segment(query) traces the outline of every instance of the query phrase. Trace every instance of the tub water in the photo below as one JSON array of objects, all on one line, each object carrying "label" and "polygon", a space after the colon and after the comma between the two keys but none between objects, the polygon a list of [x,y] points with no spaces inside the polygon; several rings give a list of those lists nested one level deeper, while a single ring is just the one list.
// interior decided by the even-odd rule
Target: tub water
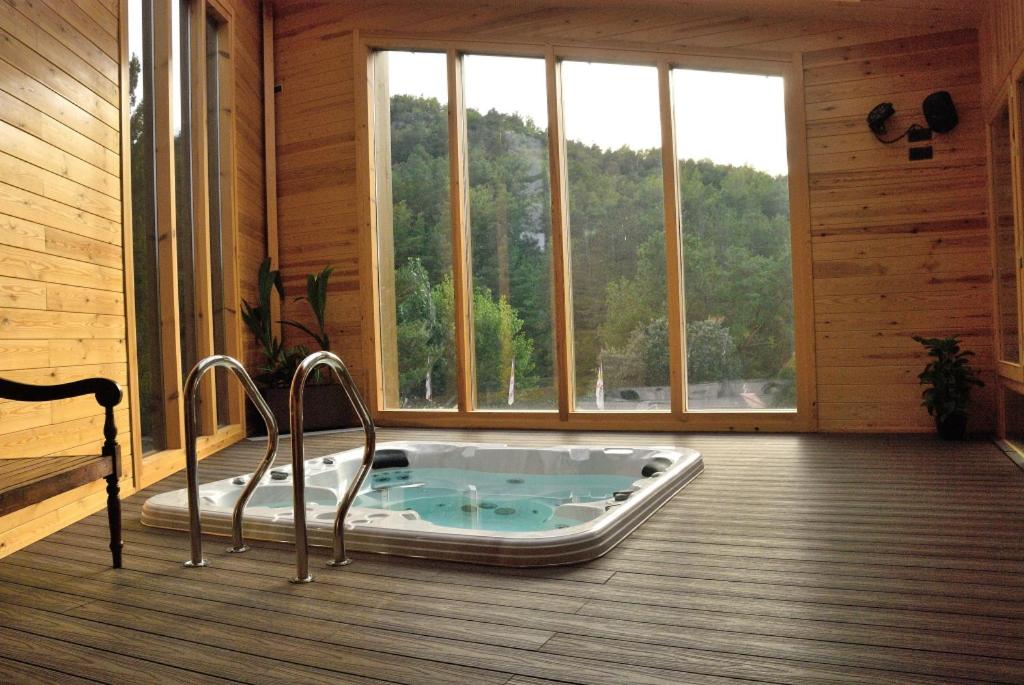
[{"label": "tub water", "polygon": [[[498,565],[533,566],[573,563],[601,556],[623,539],[704,469],[700,454],[689,449],[570,446],[532,449],[489,444],[411,443],[379,444],[372,469],[348,514],[346,540],[348,549]],[[362,458],[361,447],[305,462],[307,522],[310,544],[331,546],[335,510]],[[293,538],[291,467],[272,467],[255,491],[245,510],[243,529],[246,538],[290,542]],[[232,508],[251,475],[242,475],[200,486],[201,516],[204,532],[229,536]],[[143,506],[142,521],[144,525],[188,530],[187,494],[180,490],[151,497]]]}]

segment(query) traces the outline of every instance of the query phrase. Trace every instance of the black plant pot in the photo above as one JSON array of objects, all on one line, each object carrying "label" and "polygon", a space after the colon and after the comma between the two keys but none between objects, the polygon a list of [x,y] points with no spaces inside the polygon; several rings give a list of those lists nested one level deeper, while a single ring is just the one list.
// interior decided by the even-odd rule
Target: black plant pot
[{"label": "black plant pot", "polygon": [[964,413],[957,412],[948,416],[944,419],[940,419],[936,416],[936,425],[938,433],[943,439],[953,441],[965,440],[967,429],[968,416]]},{"label": "black plant pot", "polygon": [[[303,404],[304,432],[356,427],[361,425],[341,385],[307,385]],[[276,419],[281,434],[288,434],[290,430],[289,388],[262,388],[260,391]],[[266,435],[266,429],[262,418],[251,402],[247,402],[247,427],[249,436],[259,436]]]}]

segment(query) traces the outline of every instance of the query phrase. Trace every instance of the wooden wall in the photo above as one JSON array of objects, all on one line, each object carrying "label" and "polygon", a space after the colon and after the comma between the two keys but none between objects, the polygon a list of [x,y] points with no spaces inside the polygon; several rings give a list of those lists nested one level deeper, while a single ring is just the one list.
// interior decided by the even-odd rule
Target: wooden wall
[{"label": "wooden wall", "polygon": [[989,0],[985,8],[979,32],[983,86],[983,102],[988,103],[1007,76],[1024,49],[1024,0]]},{"label": "wooden wall", "polygon": [[[804,54],[811,207],[819,413],[820,430],[930,430],[932,423],[919,407],[920,391],[916,376],[923,362],[919,346],[909,336],[959,335],[975,353],[989,387],[978,392],[977,429],[992,429],[993,333],[990,252],[988,237],[984,119],[980,107],[980,84],[976,32],[960,31]],[[906,141],[889,146],[876,142],[864,125],[865,113],[882,100],[893,102],[897,113],[890,130],[901,130],[913,122],[924,124],[920,101],[936,89],[951,92],[962,121],[952,133],[934,137],[935,160],[910,162]]]},{"label": "wooden wall", "polygon": [[[473,40],[578,43],[611,47],[706,48],[803,53],[810,180],[820,429],[831,431],[930,431],[930,419],[920,406],[916,376],[926,359],[910,335],[961,334],[990,379],[992,367],[991,280],[985,219],[985,175],[978,49],[975,30],[937,31],[932,26],[777,17],[756,19],[747,15],[666,13],[663,9],[493,6],[446,10],[430,3],[348,3],[277,1],[275,43],[277,79],[284,89],[277,95],[277,150],[283,272],[289,288],[299,289],[303,275],[328,263],[336,265],[332,319],[340,352],[365,390],[373,378],[366,366],[359,291],[374,285],[361,281],[356,186],[352,34],[353,30]],[[923,96],[937,89],[950,89],[960,109],[962,125],[952,134],[935,138],[935,160],[909,163],[906,143],[886,147],[876,141],[864,125],[867,112],[881,100],[893,101],[904,124],[919,120]],[[977,430],[991,430],[991,387],[981,392]]]},{"label": "wooden wall", "polygon": [[[253,303],[257,296],[256,279],[259,266],[267,254],[266,215],[266,193],[264,167],[263,78],[263,54],[261,4],[253,0],[229,0],[233,10],[235,26],[235,60],[236,199],[238,230],[237,248],[240,297]],[[257,362],[256,343],[243,327],[242,338],[245,348],[243,363],[251,370]]]},{"label": "wooden wall", "polygon": [[[91,376],[107,376],[127,386],[127,362],[122,243],[119,0],[8,0],[0,3],[0,376],[26,382],[55,383]],[[243,297],[252,297],[255,270],[265,253],[260,9],[248,0],[234,0],[236,65],[239,255]],[[47,404],[0,402],[0,458],[87,453],[98,447],[102,433],[102,414],[91,396]],[[0,557],[104,506],[101,481],[0,518]],[[126,387],[126,398],[117,413],[124,467],[123,494],[132,492],[134,478],[129,415],[131,389]]]},{"label": "wooden wall", "polygon": [[[119,45],[118,0],[69,2],[13,0],[0,4],[0,374],[11,379],[32,382],[61,382],[94,375],[108,376],[123,384],[127,381],[121,223]],[[102,413],[91,396],[47,404],[0,402],[0,457],[84,453],[98,445],[102,437]],[[102,482],[0,519],[0,555],[40,531],[53,530],[102,505]],[[124,402],[117,413],[124,447],[125,485],[130,487],[132,475],[128,405]]]}]

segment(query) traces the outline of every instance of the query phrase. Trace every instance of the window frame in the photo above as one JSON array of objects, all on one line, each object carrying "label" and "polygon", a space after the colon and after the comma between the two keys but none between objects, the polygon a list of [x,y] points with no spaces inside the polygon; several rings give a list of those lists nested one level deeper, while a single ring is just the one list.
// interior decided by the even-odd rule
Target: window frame
[{"label": "window frame", "polygon": [[[177,235],[175,201],[175,161],[172,113],[173,81],[169,56],[175,48],[170,17],[170,2],[153,1],[154,119],[156,194],[161,331],[163,354],[163,398],[166,420],[166,449],[143,455],[140,431],[141,420],[138,398],[138,358],[135,319],[130,138],[129,77],[129,0],[120,0],[120,13],[122,201],[126,324],[132,453],[136,488],[145,487],[184,466],[183,379],[188,370],[181,368],[177,274]],[[220,0],[192,0],[189,14],[192,139],[191,155],[197,304],[197,353],[200,358],[213,353],[213,323],[210,275],[209,190],[207,162],[206,59],[206,29],[208,16],[214,19],[223,33],[219,75],[221,92],[220,147],[222,173],[220,192],[223,250],[223,287],[227,304],[226,353],[237,357],[241,352],[241,321],[238,311],[237,227],[234,92],[234,17],[230,3]],[[228,394],[230,424],[217,428],[215,375],[210,373],[200,387],[197,451],[202,459],[245,436],[243,389],[234,382]]]},{"label": "window frame", "polygon": [[[1024,347],[1021,334],[1022,303],[1021,266],[1022,245],[1021,206],[1021,151],[1017,148],[1020,144],[1021,105],[1017,80],[1011,78],[999,91],[987,111],[985,124],[987,189],[988,193],[988,223],[991,243],[993,272],[993,312],[994,348],[997,371],[1002,377],[1024,383]],[[1015,293],[1017,308],[1018,334],[1018,362],[1006,361],[1003,348],[1003,323],[1001,314],[997,264],[999,248],[996,204],[995,172],[993,149],[993,134],[994,122],[1005,107],[1008,118],[1009,138],[1006,142],[1010,151],[1011,182],[1014,235]]]},{"label": "window frame", "polygon": [[[382,426],[680,431],[723,430],[754,431],[811,431],[817,428],[807,163],[802,59],[798,54],[762,53],[752,56],[730,50],[684,51],[623,50],[581,45],[489,43],[361,34],[353,40],[357,111],[363,119],[357,127],[358,205],[362,239],[360,269],[365,316],[363,322],[364,362],[372,374],[368,401],[374,420]],[[671,84],[674,67],[779,76],[784,79],[789,179],[795,350],[797,377],[797,406],[795,410],[686,411],[683,266]],[[622,412],[575,410],[573,403],[572,323],[565,140],[563,130],[560,61],[577,60],[653,66],[658,69],[663,169],[670,342],[671,411],[667,412]],[[466,161],[461,59],[466,54],[544,58],[547,83],[549,158],[555,335],[557,410],[488,410],[475,408],[475,376],[471,367],[473,347],[470,305],[469,225],[465,215]],[[378,342],[383,319],[379,293],[381,265],[378,253],[375,94],[374,52],[388,50],[415,50],[445,53],[448,65],[449,158],[456,315],[458,407],[453,410],[413,410],[386,408],[382,380],[386,369]]]}]

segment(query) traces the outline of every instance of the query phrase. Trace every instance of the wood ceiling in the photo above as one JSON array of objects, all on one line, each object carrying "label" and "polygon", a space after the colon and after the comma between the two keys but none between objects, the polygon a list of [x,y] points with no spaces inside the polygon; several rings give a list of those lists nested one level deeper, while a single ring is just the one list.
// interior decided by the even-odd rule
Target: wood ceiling
[{"label": "wood ceiling", "polygon": [[[334,30],[344,30],[346,25],[368,31],[423,36],[461,34],[492,40],[528,40],[532,42],[577,42],[627,46],[656,43],[664,47],[738,48],[773,51],[810,51],[976,27],[991,0],[731,0],[518,0],[514,2],[487,0],[347,0],[343,12],[334,11]],[[289,26],[288,16],[311,16],[310,6],[336,4],[338,0],[275,0],[275,14]]]}]

